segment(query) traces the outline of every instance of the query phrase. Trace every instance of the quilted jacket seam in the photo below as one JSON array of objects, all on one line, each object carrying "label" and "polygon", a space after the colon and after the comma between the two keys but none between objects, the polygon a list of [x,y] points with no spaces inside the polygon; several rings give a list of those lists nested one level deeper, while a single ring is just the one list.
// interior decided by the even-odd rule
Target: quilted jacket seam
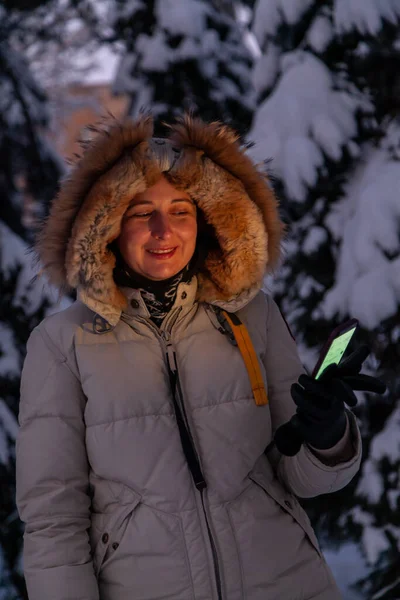
[{"label": "quilted jacket seam", "polygon": [[110,421],[103,421],[99,423],[90,424],[85,426],[87,430],[91,428],[106,425],[110,425],[119,422],[145,418],[149,417],[153,418],[166,417],[164,416],[171,417],[175,417],[174,413],[155,413],[125,417],[118,419],[114,419]]},{"label": "quilted jacket seam", "polygon": [[56,364],[65,365],[78,383],[81,385],[81,382],[79,378],[68,363],[68,360],[59,347],[54,342],[49,334],[44,327],[38,329],[38,330],[45,345],[52,355]]}]

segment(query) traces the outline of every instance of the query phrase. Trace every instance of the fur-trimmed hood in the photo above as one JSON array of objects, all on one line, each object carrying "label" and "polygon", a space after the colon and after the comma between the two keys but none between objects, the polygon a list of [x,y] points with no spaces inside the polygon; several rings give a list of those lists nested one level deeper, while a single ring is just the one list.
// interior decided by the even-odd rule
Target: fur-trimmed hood
[{"label": "fur-trimmed hood", "polygon": [[177,188],[186,191],[195,202],[215,234],[217,243],[210,248],[203,269],[198,275],[198,300],[209,302],[229,301],[254,287],[260,288],[264,274],[278,263],[283,226],[278,215],[277,202],[264,173],[255,166],[239,143],[237,133],[218,121],[209,124],[187,116],[170,126],[169,140],[180,153],[171,170],[162,174],[152,155],[151,146],[153,123],[150,116],[143,116],[135,121],[114,122],[97,130],[95,138],[83,148],[83,153],[63,183],[52,205],[50,214],[38,238],[37,249],[40,260],[52,283],[64,289],[75,288],[83,301],[113,325],[117,324],[127,299],[114,282],[113,273],[115,257],[109,246],[119,235],[123,216],[133,196],[153,185],[163,175]]}]

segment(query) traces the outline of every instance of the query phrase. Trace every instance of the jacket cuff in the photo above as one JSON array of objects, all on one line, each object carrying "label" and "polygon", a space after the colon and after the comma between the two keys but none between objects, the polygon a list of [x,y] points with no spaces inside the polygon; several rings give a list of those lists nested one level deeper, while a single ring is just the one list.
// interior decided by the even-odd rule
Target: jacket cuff
[{"label": "jacket cuff", "polygon": [[333,447],[326,449],[319,449],[309,445],[308,446],[315,456],[321,460],[325,464],[333,466],[350,460],[354,455],[354,450],[355,450],[349,422],[349,417],[346,410],[346,424],[345,431],[342,437]]},{"label": "jacket cuff", "polygon": [[361,459],[361,438],[355,417],[351,412],[347,412],[350,434],[354,448],[353,454],[348,460],[333,465],[327,464],[318,458],[310,448],[304,444],[296,456],[290,457],[282,456],[278,465],[278,477],[288,490],[297,496],[302,498],[313,497],[323,494],[334,492],[345,487],[359,470]]}]

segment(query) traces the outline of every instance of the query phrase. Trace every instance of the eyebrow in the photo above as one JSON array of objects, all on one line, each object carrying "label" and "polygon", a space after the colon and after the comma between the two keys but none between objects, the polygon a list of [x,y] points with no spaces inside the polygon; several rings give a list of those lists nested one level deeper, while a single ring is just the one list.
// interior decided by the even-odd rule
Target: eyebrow
[{"label": "eyebrow", "polygon": [[[142,205],[150,205],[154,204],[151,201],[143,199],[138,201],[132,200],[132,201],[129,206],[130,208]],[[171,201],[171,204],[176,203],[182,202],[186,202],[194,206],[194,202],[189,198],[178,198]]]}]

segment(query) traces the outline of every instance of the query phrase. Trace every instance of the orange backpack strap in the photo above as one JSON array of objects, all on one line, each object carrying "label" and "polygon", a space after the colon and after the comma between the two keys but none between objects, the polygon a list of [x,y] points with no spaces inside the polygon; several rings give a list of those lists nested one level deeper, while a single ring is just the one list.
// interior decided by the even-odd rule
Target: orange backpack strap
[{"label": "orange backpack strap", "polygon": [[250,380],[254,398],[257,406],[263,406],[268,404],[268,397],[266,392],[258,358],[247,329],[236,314],[221,311],[223,315],[229,324],[239,349],[242,355]]}]

